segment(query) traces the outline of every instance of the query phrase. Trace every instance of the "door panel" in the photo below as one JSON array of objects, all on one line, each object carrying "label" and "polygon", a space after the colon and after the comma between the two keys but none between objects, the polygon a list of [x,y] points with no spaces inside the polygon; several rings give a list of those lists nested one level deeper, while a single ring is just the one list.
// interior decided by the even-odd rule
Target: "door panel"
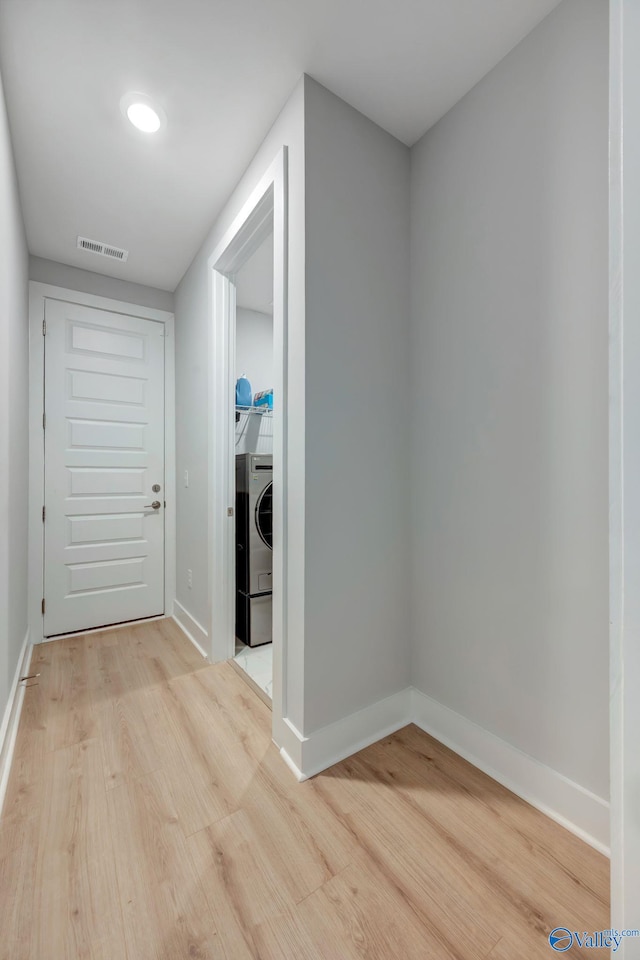
[{"label": "door panel", "polygon": [[[49,299],[45,307],[47,330],[45,340],[45,551],[44,590],[45,602],[45,637],[164,613],[164,328],[162,323]],[[160,510],[150,508],[153,500],[160,500]],[[152,492],[153,483],[162,485],[160,493]]]},{"label": "door panel", "polygon": [[109,495],[110,497],[126,495],[144,495],[145,472],[143,468],[130,469],[120,468],[88,468],[70,467],[68,471],[69,487],[68,494],[73,495]]},{"label": "door panel", "polygon": [[74,517],[69,517],[70,527],[69,545],[84,543],[103,543],[114,541],[134,540],[139,541],[144,537],[143,528],[144,514],[109,514],[107,515],[98,515]]}]

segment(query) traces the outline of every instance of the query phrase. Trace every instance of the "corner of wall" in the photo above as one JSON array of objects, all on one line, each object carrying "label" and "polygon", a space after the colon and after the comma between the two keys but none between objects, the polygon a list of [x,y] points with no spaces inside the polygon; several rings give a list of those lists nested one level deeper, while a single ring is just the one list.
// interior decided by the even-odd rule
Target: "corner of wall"
[{"label": "corner of wall", "polygon": [[304,736],[286,720],[278,742],[283,757],[298,780],[312,777],[407,725],[412,723],[581,839],[605,855],[609,855],[609,806],[608,802],[469,720],[446,707],[415,688],[408,687],[343,719]]},{"label": "corner of wall", "polygon": [[306,321],[305,326],[306,425],[305,476],[305,587],[304,732],[326,726],[360,708],[364,709],[409,683],[407,614],[408,462],[407,394],[403,387],[408,378],[409,149],[339,97],[310,78],[305,78]]},{"label": "corner of wall", "polygon": [[205,659],[209,659],[210,642],[208,632],[186,609],[177,599],[174,599],[172,618],[195,647],[198,651]]},{"label": "corner of wall", "polygon": [[296,755],[302,779],[309,778],[394,732],[411,722],[411,705],[410,688],[405,688],[342,719],[303,736],[293,727],[292,732],[299,744]]}]

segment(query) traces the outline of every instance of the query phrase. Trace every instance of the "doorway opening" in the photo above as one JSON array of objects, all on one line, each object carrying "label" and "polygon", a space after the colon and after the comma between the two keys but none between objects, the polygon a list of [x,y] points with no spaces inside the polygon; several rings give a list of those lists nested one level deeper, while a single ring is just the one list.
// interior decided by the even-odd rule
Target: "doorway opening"
[{"label": "doorway opening", "polygon": [[[286,705],[284,699],[287,640],[287,560],[286,541],[288,496],[286,443],[287,405],[286,360],[287,353],[286,280],[286,147],[281,150],[209,259],[211,283],[210,418],[210,498],[209,537],[212,575],[210,588],[211,660],[231,660],[264,698],[271,696],[274,741],[282,743]],[[242,551],[254,554],[237,567],[237,557]]]},{"label": "doorway opening", "polygon": [[261,697],[271,702],[273,667],[272,649],[273,467],[273,229],[236,276],[235,347],[236,404],[235,409],[235,526],[236,538],[235,587],[236,597],[235,652],[234,661],[250,679]]}]

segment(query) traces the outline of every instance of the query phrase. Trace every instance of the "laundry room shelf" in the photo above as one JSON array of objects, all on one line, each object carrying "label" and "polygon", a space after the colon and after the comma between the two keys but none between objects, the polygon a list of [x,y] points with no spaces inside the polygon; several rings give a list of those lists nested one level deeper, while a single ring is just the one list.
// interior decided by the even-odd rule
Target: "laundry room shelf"
[{"label": "laundry room shelf", "polygon": [[245,415],[255,415],[265,417],[271,417],[273,414],[273,410],[265,406],[259,407],[248,407],[236,406],[236,414]]}]

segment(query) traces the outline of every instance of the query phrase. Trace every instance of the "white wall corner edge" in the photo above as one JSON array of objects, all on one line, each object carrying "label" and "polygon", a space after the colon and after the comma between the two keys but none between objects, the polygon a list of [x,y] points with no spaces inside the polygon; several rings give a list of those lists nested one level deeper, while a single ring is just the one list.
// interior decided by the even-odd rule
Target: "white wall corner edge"
[{"label": "white wall corner edge", "polygon": [[17,735],[25,688],[20,682],[20,678],[28,673],[32,654],[33,646],[29,641],[29,629],[27,629],[12,683],[0,730],[0,817],[2,813],[9,777]]},{"label": "white wall corner edge", "polygon": [[171,617],[176,623],[198,651],[204,659],[209,660],[208,650],[210,645],[207,631],[202,626],[179,602],[176,598],[173,602],[173,612]]},{"label": "white wall corner edge", "polygon": [[301,759],[300,768],[303,780],[311,777],[407,725],[411,722],[410,709],[410,689],[406,688],[310,734],[301,741],[300,750]]},{"label": "white wall corner edge", "polygon": [[603,854],[609,857],[609,803],[605,800],[471,721],[413,687],[410,692],[412,722],[511,791]]},{"label": "white wall corner edge", "polygon": [[284,717],[281,721],[274,723],[273,739],[280,752],[282,759],[299,782],[308,779],[308,775],[302,771],[303,759],[303,745],[307,740],[289,719]]}]

